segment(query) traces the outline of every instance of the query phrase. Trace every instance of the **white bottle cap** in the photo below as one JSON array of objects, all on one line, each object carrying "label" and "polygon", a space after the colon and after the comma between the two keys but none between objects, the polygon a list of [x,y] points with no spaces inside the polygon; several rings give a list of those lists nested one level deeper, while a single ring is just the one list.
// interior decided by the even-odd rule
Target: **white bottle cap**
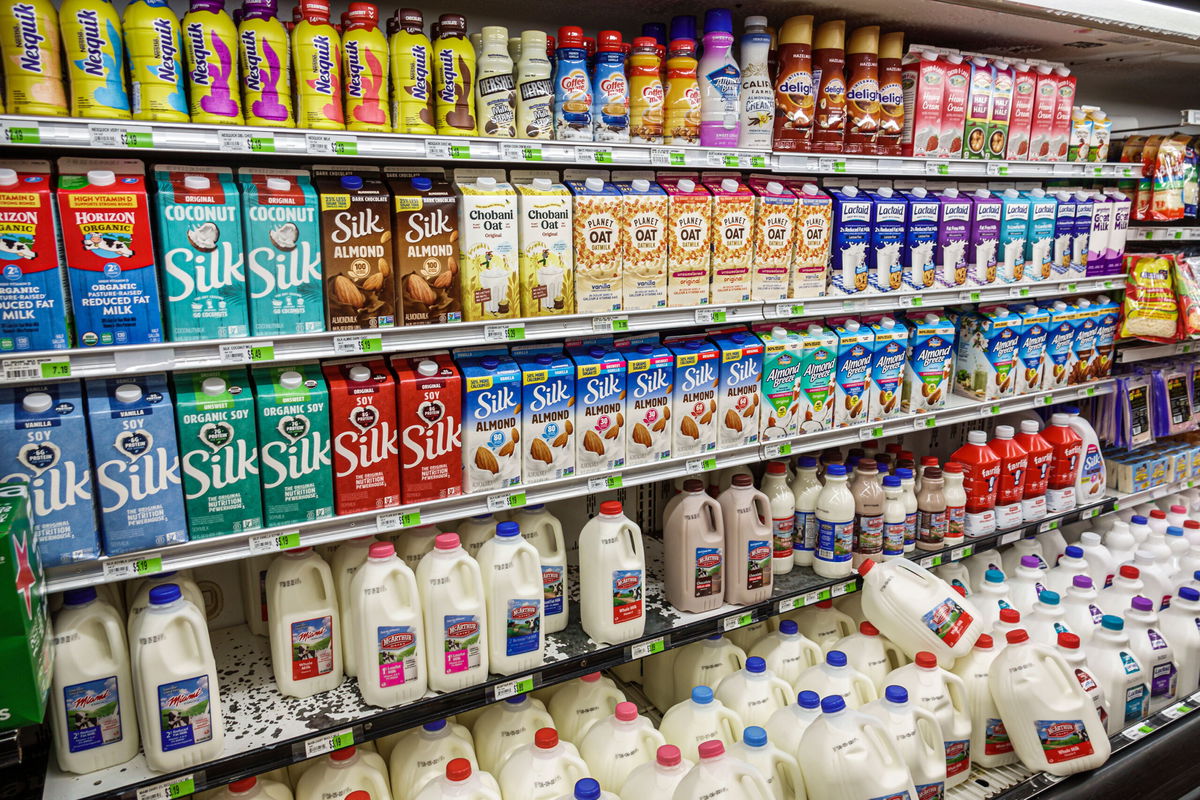
[{"label": "white bottle cap", "polygon": [[695,191],[696,185],[694,181],[687,178],[679,180],[677,184],[678,187],[681,191],[689,193]]},{"label": "white bottle cap", "polygon": [[1021,432],[1024,433],[1035,434],[1039,432],[1039,427],[1037,421],[1028,419],[1026,419],[1021,421]]},{"label": "white bottle cap", "polygon": [[1076,200],[1081,201],[1087,201],[1090,197],[1090,193],[1086,191],[1080,190],[1075,193]]},{"label": "white bottle cap", "polygon": [[819,194],[819,188],[816,184],[812,183],[807,183],[802,186],[802,192],[806,195],[815,195]]},{"label": "white bottle cap", "polygon": [[422,360],[418,365],[417,370],[420,375],[428,377],[436,375],[439,370],[437,363],[431,360]]},{"label": "white bottle cap", "polygon": [[289,190],[291,187],[291,183],[287,178],[279,177],[268,177],[266,183],[266,188],[271,191],[280,192]]},{"label": "white bottle cap", "polygon": [[495,177],[488,175],[480,176],[475,181],[476,185],[487,189],[494,188],[497,182]]},{"label": "white bottle cap", "polygon": [[1028,191],[1029,196],[1040,198],[1045,197],[1046,193],[1045,190],[1039,187],[1034,188]]},{"label": "white bottle cap", "polygon": [[880,196],[890,198],[894,195],[894,190],[889,187],[881,187],[875,191]]},{"label": "white bottle cap", "polygon": [[1101,535],[1092,531],[1086,531],[1081,534],[1080,538],[1080,542],[1086,545],[1098,545],[1101,543],[1102,539]]},{"label": "white bottle cap", "polygon": [[851,319],[844,322],[844,328],[848,331],[853,332],[857,332],[861,327],[859,322],[855,320]]},{"label": "white bottle cap", "polygon": [[974,430],[968,433],[968,443],[976,445],[985,445],[987,442],[987,434],[983,431]]},{"label": "white bottle cap", "polygon": [[227,389],[227,385],[225,380],[219,377],[214,377],[205,378],[202,384],[202,392],[207,395],[212,396],[216,396],[225,393]]},{"label": "white bottle cap", "polygon": [[531,181],[532,187],[540,191],[546,191],[550,189],[552,185],[552,181],[548,178],[544,177],[536,177]]},{"label": "white bottle cap", "polygon": [[38,414],[43,413],[49,410],[52,404],[52,398],[48,393],[42,392],[33,392],[23,397],[22,406],[26,412]]},{"label": "white bottle cap", "polygon": [[1059,426],[1065,426],[1069,424],[1069,417],[1064,413],[1053,413],[1050,420],[1052,425]]},{"label": "white bottle cap", "polygon": [[604,183],[602,179],[598,177],[593,176],[586,178],[585,183],[586,188],[590,191],[597,192],[602,190]]},{"label": "white bottle cap", "polygon": [[977,189],[973,194],[973,196],[981,199],[985,199],[991,197],[991,193],[985,189]]},{"label": "white bottle cap", "polygon": [[896,323],[894,319],[890,317],[885,316],[879,320],[879,324],[886,329],[893,329]]},{"label": "white bottle cap", "polygon": [[773,180],[767,182],[765,186],[766,192],[772,194],[782,194],[784,191],[784,187],[782,183]]},{"label": "white bottle cap", "polygon": [[206,190],[210,188],[211,182],[208,176],[202,175],[189,174],[185,176],[184,181],[185,188],[191,190]]},{"label": "white bottle cap", "polygon": [[112,185],[116,182],[115,173],[110,170],[90,170],[86,175],[89,184],[96,186],[108,186]]},{"label": "white bottle cap", "polygon": [[754,27],[766,27],[768,24],[768,19],[764,16],[748,16],[745,20],[745,24],[747,28]]},{"label": "white bottle cap", "polygon": [[7,168],[0,168],[0,185],[7,186],[15,185],[18,180],[17,172],[15,170]]},{"label": "white bottle cap", "polygon": [[946,197],[955,198],[959,197],[959,192],[957,188],[953,187],[950,187],[943,190],[941,194]]},{"label": "white bottle cap", "polygon": [[1014,435],[1014,430],[1012,426],[1008,425],[998,425],[995,430],[995,436],[999,439],[1012,439]]},{"label": "white bottle cap", "polygon": [[1016,198],[1020,195],[1015,188],[1009,188],[1004,190],[1003,195],[1009,198]]},{"label": "white bottle cap", "polygon": [[295,389],[302,385],[303,381],[303,376],[299,372],[292,370],[288,370],[280,375],[279,382],[281,386],[287,389]]},{"label": "white bottle cap", "polygon": [[998,305],[1000,306],[995,307],[994,311],[997,315],[1002,316],[1007,316],[1009,313],[1009,309],[1002,305]]},{"label": "white bottle cap", "polygon": [[849,197],[855,197],[858,195],[859,191],[857,187],[851,185],[848,185],[841,187],[842,193]]},{"label": "white bottle cap", "polygon": [[647,179],[638,178],[631,181],[631,188],[638,193],[644,193],[649,191],[650,183]]},{"label": "white bottle cap", "polygon": [[810,335],[815,336],[820,335],[823,331],[822,327],[819,324],[813,323],[807,326],[806,332]]},{"label": "white bottle cap", "polygon": [[925,198],[928,193],[924,186],[917,186],[909,190],[912,195],[919,198]]},{"label": "white bottle cap", "polygon": [[782,339],[787,338],[788,333],[786,329],[780,326],[775,326],[772,330],[771,334],[773,338],[778,339]]},{"label": "white bottle cap", "polygon": [[738,191],[738,182],[732,178],[724,178],[721,182],[721,189],[726,192],[732,193]]},{"label": "white bottle cap", "polygon": [[354,365],[349,372],[349,379],[354,382],[359,383],[365,382],[371,379],[371,371],[368,367],[361,365]]},{"label": "white bottle cap", "polygon": [[115,392],[116,399],[119,403],[126,404],[131,404],[139,400],[143,395],[141,387],[136,384],[129,383],[119,385]]}]

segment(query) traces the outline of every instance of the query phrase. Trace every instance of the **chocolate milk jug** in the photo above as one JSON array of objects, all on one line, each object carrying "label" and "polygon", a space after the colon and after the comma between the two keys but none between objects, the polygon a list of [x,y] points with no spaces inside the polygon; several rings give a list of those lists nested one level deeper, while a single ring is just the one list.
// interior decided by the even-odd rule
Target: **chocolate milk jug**
[{"label": "chocolate milk jug", "polygon": [[843,145],[846,115],[845,55],[844,47],[845,31],[845,20],[838,20],[824,23],[816,29],[813,48],[813,80],[816,87],[816,110],[812,152],[839,153]]},{"label": "chocolate milk jug", "polygon": [[879,41],[879,26],[868,26],[854,30],[851,34],[846,51],[846,122],[843,152],[850,153],[872,154],[876,152],[876,139],[880,128]]},{"label": "chocolate milk jug", "polygon": [[787,18],[779,32],[779,63],[775,86],[775,112],[773,145],[776,150],[790,152],[805,152],[811,148],[815,100],[814,78],[812,68],[812,32],[813,18],[810,14]]},{"label": "chocolate milk jug", "polygon": [[399,504],[400,482],[397,437],[397,411],[395,379],[382,358],[365,361],[347,359],[323,363],[322,368],[329,387],[335,510],[338,515],[388,508]]},{"label": "chocolate milk jug", "polygon": [[462,321],[462,313],[457,240],[459,236],[457,198],[440,169],[420,170],[388,170],[386,174],[392,197],[392,222],[393,260],[396,281],[395,292],[398,303],[398,324],[407,325],[433,324]]},{"label": "chocolate milk jug", "polygon": [[693,478],[684,482],[683,491],[669,501],[664,513],[664,538],[667,597],[672,606],[681,611],[698,612],[714,610],[724,603],[725,538],[721,506],[705,492],[703,481]]},{"label": "chocolate milk jug", "polygon": [[766,495],[754,488],[752,476],[739,473],[733,477],[731,486],[716,498],[721,510],[725,538],[725,551],[728,562],[725,596],[726,602],[739,605],[765,601],[771,596],[773,577],[772,554],[773,533],[770,501]]}]

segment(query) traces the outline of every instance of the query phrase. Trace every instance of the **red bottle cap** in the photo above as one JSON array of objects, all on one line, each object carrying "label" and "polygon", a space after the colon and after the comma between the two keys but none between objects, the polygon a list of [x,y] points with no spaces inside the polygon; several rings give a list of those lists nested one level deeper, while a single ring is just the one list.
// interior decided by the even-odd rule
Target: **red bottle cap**
[{"label": "red bottle cap", "polygon": [[986,634],[981,634],[977,640],[975,646],[984,649],[989,649],[993,647],[994,641],[990,635]]},{"label": "red bottle cap", "polygon": [[454,758],[447,763],[446,772],[446,778],[453,782],[459,782],[467,780],[472,774],[471,764],[469,760],[465,758]]},{"label": "red bottle cap", "polygon": [[535,734],[535,746],[541,749],[551,749],[558,745],[559,740],[557,732],[554,728],[546,727],[538,730]]},{"label": "red bottle cap", "polygon": [[352,745],[340,749],[334,750],[330,755],[330,759],[338,762],[347,760],[351,758],[356,754],[356,747]]},{"label": "red bottle cap", "polygon": [[1129,579],[1136,579],[1140,578],[1140,571],[1135,567],[1131,565],[1124,565],[1120,567],[1119,572],[1120,576]]},{"label": "red bottle cap", "polygon": [[599,511],[602,515],[614,516],[623,514],[622,506],[619,501],[605,501],[601,503]]},{"label": "red bottle cap", "polygon": [[574,26],[559,27],[558,35],[559,47],[582,47],[584,39],[582,29]]},{"label": "red bottle cap", "polygon": [[1078,635],[1070,632],[1063,631],[1058,633],[1057,640],[1058,645],[1066,649],[1078,649],[1080,646],[1080,640]]},{"label": "red bottle cap", "polygon": [[1023,629],[1016,629],[1018,630],[1009,631],[1006,635],[1006,639],[1009,644],[1016,644],[1028,641],[1029,637],[1027,632]]},{"label": "red bottle cap", "polygon": [[870,621],[864,621],[859,625],[859,630],[861,634],[869,636],[876,636],[880,635],[880,631]]},{"label": "red bottle cap", "polygon": [[1154,509],[1149,512],[1149,517],[1156,519],[1165,519],[1167,514],[1160,509]]},{"label": "red bottle cap", "polygon": [[921,668],[926,669],[936,668],[938,665],[937,657],[933,653],[926,651],[922,651],[917,653],[914,660],[916,665]]},{"label": "red bottle cap", "polygon": [[395,553],[394,543],[389,542],[376,542],[371,544],[368,551],[368,557],[373,558],[382,559],[392,557]]},{"label": "red bottle cap", "polygon": [[[786,474],[787,471],[787,467],[785,463],[780,461],[770,461],[767,465],[767,474],[776,475]],[[642,37],[652,41],[654,41],[648,37]]]},{"label": "red bottle cap", "polygon": [[999,621],[1007,623],[1018,623],[1020,620],[1020,614],[1016,609],[1006,608],[999,611]]},{"label": "red bottle cap", "polygon": [[958,462],[949,462],[942,467],[942,471],[945,473],[959,474],[964,472],[964,465]]},{"label": "red bottle cap", "polygon": [[816,606],[823,609],[829,609],[833,607],[832,600],[825,600],[817,603]]},{"label": "red bottle cap", "polygon": [[249,792],[257,785],[257,779],[254,775],[234,782],[230,783],[228,787],[231,793],[237,794]]}]

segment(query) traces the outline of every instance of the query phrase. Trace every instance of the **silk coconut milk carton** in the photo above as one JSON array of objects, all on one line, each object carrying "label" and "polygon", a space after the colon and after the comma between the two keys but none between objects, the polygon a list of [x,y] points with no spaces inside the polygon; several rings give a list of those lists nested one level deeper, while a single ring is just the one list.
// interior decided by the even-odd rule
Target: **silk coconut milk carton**
[{"label": "silk coconut milk carton", "polygon": [[522,477],[522,450],[519,445],[522,407],[521,396],[521,370],[504,347],[484,347],[457,352],[456,359],[464,381],[463,423],[462,435],[464,470],[463,488],[466,493],[503,489],[520,484]]},{"label": "silk coconut milk carton", "polygon": [[519,234],[517,222],[517,199],[513,187],[504,181],[504,170],[456,169],[454,173],[455,190],[459,198],[459,264],[462,274],[463,317],[467,322],[520,317],[521,301],[519,293],[518,262]]},{"label": "silk coconut milk carton", "polygon": [[623,310],[666,308],[668,291],[668,213],[669,201],[665,190],[654,181],[654,173],[650,171],[619,171],[613,173],[613,182],[625,201],[622,261]]},{"label": "silk coconut milk carton", "polygon": [[105,554],[112,555],[188,541],[174,413],[166,376],[162,374],[143,375],[87,381],[89,429]]},{"label": "silk coconut milk carton", "polygon": [[624,356],[613,347],[609,339],[600,338],[568,343],[567,352],[575,366],[575,404],[576,474],[587,474],[617,469],[625,465],[626,443],[625,399],[627,395],[626,364]]},{"label": "silk coconut milk carton", "polygon": [[174,378],[177,427],[184,494],[190,538],[198,539],[256,530],[264,525],[259,478],[259,453],[253,393],[246,369],[234,369],[175,373]]},{"label": "silk coconut milk carton", "polygon": [[866,317],[862,322],[871,326],[874,339],[871,366],[870,389],[871,396],[868,405],[869,420],[873,422],[887,419],[902,413],[901,399],[903,382],[907,360],[908,328],[890,316]]},{"label": "silk coconut milk carton", "polygon": [[462,376],[447,351],[392,356],[390,364],[396,376],[399,411],[398,419],[401,478],[401,503],[407,505],[462,495]]},{"label": "silk coconut milk carton", "polygon": [[574,378],[574,362],[563,353],[560,345],[552,343],[514,347],[512,353],[521,371],[522,440],[519,446],[522,453],[522,474],[524,483],[529,484],[569,477],[575,474],[576,451],[573,424],[575,409]]},{"label": "silk coconut milk carton", "polygon": [[729,330],[710,333],[709,338],[720,350],[717,416],[718,421],[717,438],[718,449],[737,447],[757,442],[760,438],[760,384],[762,379],[764,346],[759,338],[745,330]]},{"label": "silk coconut milk carton", "polygon": [[799,353],[801,341],[799,335],[779,325],[756,325],[753,330],[763,343],[763,364],[761,386],[761,394],[764,406],[760,413],[760,427],[762,442],[795,436],[798,432],[796,383],[800,367]]},{"label": "silk coconut milk carton", "polygon": [[675,457],[703,454],[716,449],[718,422],[717,414],[718,404],[717,399],[720,361],[720,352],[715,345],[704,339],[687,335],[666,337],[663,342],[675,356],[675,372],[672,405],[672,418],[677,421],[674,430],[672,451]]},{"label": "silk coconut milk carton", "polygon": [[953,323],[935,310],[909,318],[909,333],[908,352],[902,394],[902,407],[905,412],[922,412],[936,410],[944,406],[951,389],[955,340],[955,329]]},{"label": "silk coconut milk carton", "polygon": [[330,429],[335,513],[341,515],[393,507],[399,504],[400,484],[397,433],[397,404],[395,379],[382,358],[364,360],[350,358],[323,363],[322,368],[328,387],[330,410]]},{"label": "silk coconut milk carton", "polygon": [[517,193],[521,311],[523,317],[574,313],[575,304],[573,228],[572,221],[572,197],[567,188],[559,182],[556,171],[513,171],[510,176]]},{"label": "silk coconut milk carton", "polygon": [[657,462],[671,458],[673,444],[671,418],[672,393],[674,378],[674,357],[670,350],[659,342],[657,333],[616,340],[615,345],[626,361],[627,402],[626,409],[629,421],[629,433],[626,443],[626,463],[631,466]]},{"label": "silk coconut milk carton", "polygon": [[224,167],[189,167],[159,164],[155,169],[157,192],[155,199],[157,232],[163,249],[164,311],[167,331],[170,341],[193,341],[245,337],[250,332],[243,248],[241,204],[231,169]]},{"label": "silk coconut milk carton", "polygon": [[33,513],[33,528],[41,559],[48,565],[60,565],[97,558],[100,552],[93,495],[94,490],[87,450],[87,431],[80,383],[75,380],[49,384],[0,388],[0,479],[0,483],[21,482],[29,485],[30,509]]}]

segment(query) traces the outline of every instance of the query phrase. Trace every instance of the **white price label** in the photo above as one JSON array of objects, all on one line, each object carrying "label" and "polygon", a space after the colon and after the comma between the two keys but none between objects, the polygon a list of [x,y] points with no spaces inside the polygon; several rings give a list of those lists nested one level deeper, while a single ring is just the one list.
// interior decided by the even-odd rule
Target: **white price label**
[{"label": "white price label", "polygon": [[740,615],[727,617],[722,620],[722,629],[727,632],[751,625],[754,621],[754,616],[752,612],[748,612]]},{"label": "white price label", "polygon": [[665,651],[665,637],[657,637],[657,638],[637,643],[631,646],[631,659],[637,659],[644,658],[651,655]]},{"label": "white price label", "polygon": [[805,604],[802,597],[791,597],[779,601],[778,606],[778,613],[780,614],[800,608]]},{"label": "white price label", "polygon": [[928,568],[935,566],[940,565],[940,558],[935,555],[931,555],[918,560],[918,564],[923,567]]},{"label": "white price label", "polygon": [[950,162],[947,160],[930,160],[926,162],[926,174],[933,175],[950,175]]},{"label": "white price label", "polygon": [[542,149],[539,145],[507,142],[502,142],[500,146],[501,158],[505,161],[539,162],[544,160]]},{"label": "white price label", "polygon": [[623,487],[623,480],[621,475],[613,475],[590,478],[588,480],[588,485],[589,493],[593,494],[604,491]]},{"label": "white price label", "polygon": [[140,558],[133,558],[110,560],[103,562],[103,573],[106,579],[124,579],[155,574],[163,570],[162,558],[160,554],[145,555]]},{"label": "white price label", "polygon": [[815,590],[810,592],[809,592],[802,596],[803,605],[813,605],[822,601],[822,590]]},{"label": "white price label", "polygon": [[774,459],[791,455],[793,446],[789,443],[779,443],[777,444],[769,444],[764,447],[764,454],[767,459]]},{"label": "white price label", "polygon": [[999,544],[1006,544],[1014,542],[1021,538],[1022,530],[1016,530],[1003,534],[999,539]]},{"label": "white price label", "polygon": [[593,333],[616,333],[627,332],[629,328],[628,316],[610,315],[593,317]]},{"label": "white price label", "polygon": [[727,319],[727,314],[725,308],[701,308],[695,310],[695,321],[700,324],[724,323]]},{"label": "white price label", "polygon": [[65,354],[47,357],[17,358],[5,359],[0,366],[0,374],[4,381],[19,381],[36,380],[52,378],[65,378],[71,376],[70,357]]},{"label": "white price label", "polygon": [[498,684],[493,687],[493,696],[495,701],[499,701],[511,697],[532,691],[535,685],[534,677],[531,675],[511,680]]},{"label": "white price label", "polygon": [[1153,732],[1154,728],[1150,725],[1145,723],[1139,723],[1128,728],[1122,731],[1121,735],[1132,741],[1138,740]]},{"label": "white price label", "polygon": [[378,334],[356,335],[343,335],[334,337],[333,343],[335,355],[356,355],[378,353],[382,352],[382,337]]},{"label": "white price label", "polygon": [[218,130],[217,135],[218,149],[223,152],[238,152],[273,153],[276,149],[274,134],[266,131],[254,133],[234,130]]},{"label": "white price label", "polygon": [[92,147],[109,148],[139,148],[152,147],[153,132],[151,128],[142,126],[121,126],[88,124],[89,134]]},{"label": "white price label", "polygon": [[706,154],[706,161],[709,166],[736,168],[740,166],[740,162],[737,154],[725,151],[717,150],[709,150]]},{"label": "white price label", "polygon": [[1009,174],[1009,167],[1006,163],[989,161],[986,165],[986,172],[988,176],[1005,176]]},{"label": "white price label", "polygon": [[325,735],[308,740],[304,744],[305,758],[308,759],[350,746],[354,744],[354,735],[352,729],[346,729],[335,733]]},{"label": "white price label", "polygon": [[1161,713],[1169,719],[1177,719],[1193,711],[1193,707],[1185,703],[1180,703],[1176,705],[1165,709]]},{"label": "white price label", "polygon": [[299,531],[291,531],[281,534],[264,534],[251,537],[248,541],[248,546],[252,556],[295,548],[300,546],[300,536]]},{"label": "white price label", "polygon": [[219,344],[219,358],[223,363],[232,364],[246,364],[271,360],[274,356],[273,342],[258,342],[251,343]]},{"label": "white price label", "polygon": [[608,148],[603,148],[580,146],[576,148],[576,163],[581,163],[591,165],[603,165],[614,163],[613,151]]},{"label": "white price label", "polygon": [[803,316],[805,312],[805,304],[801,303],[781,303],[776,305],[775,310],[775,317],[786,318],[799,316]]},{"label": "white price label", "polygon": [[523,507],[526,503],[526,496],[524,492],[492,495],[487,498],[487,507],[489,511],[494,512],[515,508]]}]

